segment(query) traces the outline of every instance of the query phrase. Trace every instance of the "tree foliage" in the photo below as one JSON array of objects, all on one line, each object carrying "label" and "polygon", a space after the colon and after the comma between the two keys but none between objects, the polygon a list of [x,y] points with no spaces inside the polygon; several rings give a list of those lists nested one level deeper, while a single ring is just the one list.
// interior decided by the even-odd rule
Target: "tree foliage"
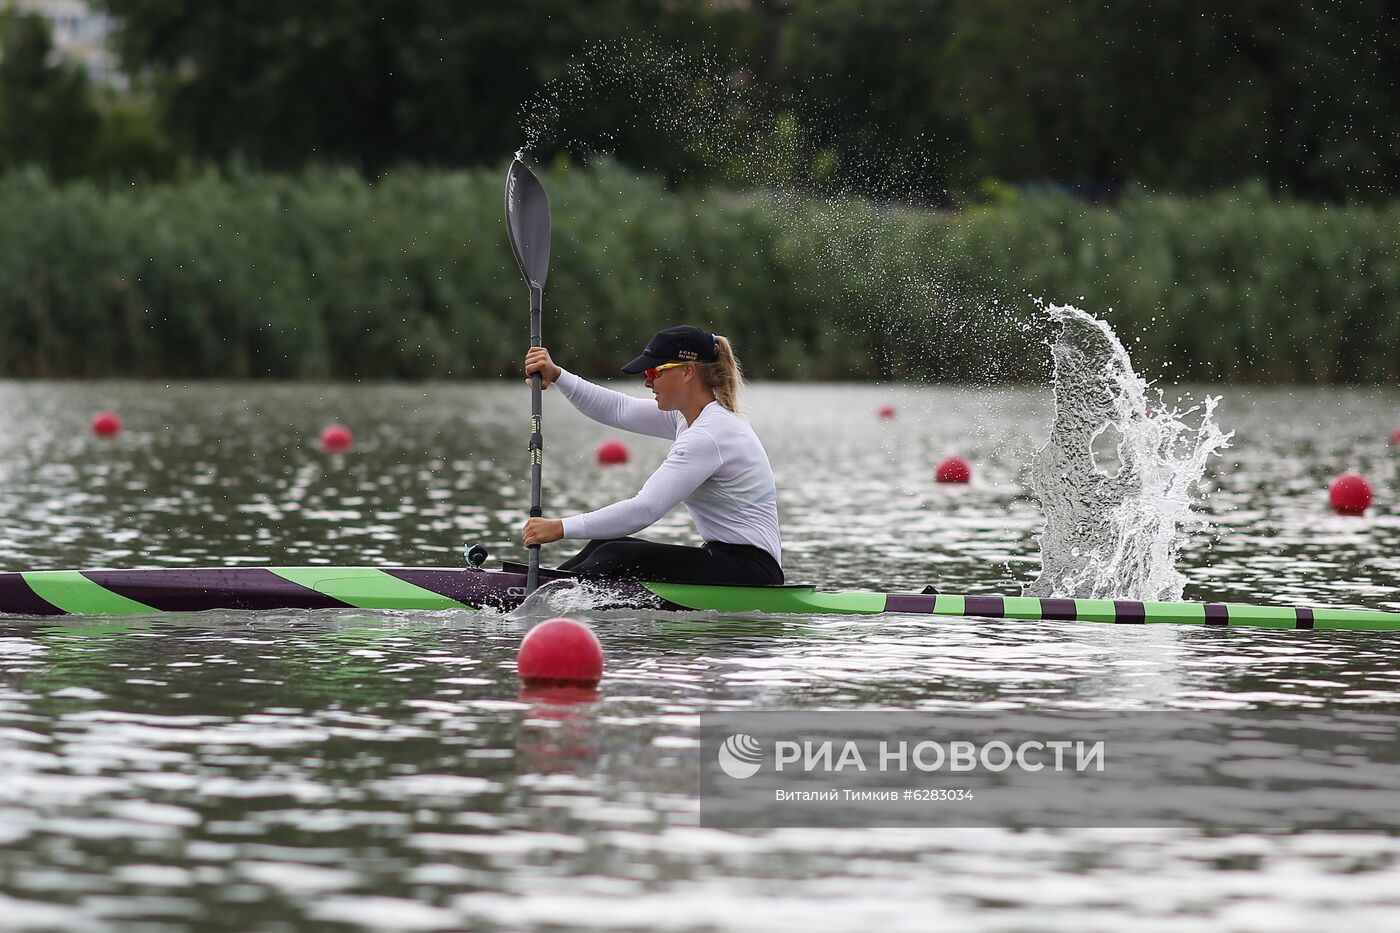
[{"label": "tree foliage", "polygon": [[524,142],[539,160],[607,154],[676,182],[754,186],[778,184],[941,205],[999,186],[1069,186],[1109,197],[1134,186],[1197,193],[1261,181],[1276,193],[1326,201],[1381,200],[1395,195],[1400,169],[1400,13],[1394,0],[1062,0],[1056,4],[1013,0],[523,0],[508,4],[463,3],[458,0],[218,0],[94,0],[117,19],[119,49],[140,93],[126,100],[90,89],[76,68],[56,62],[40,21],[10,12],[0,22],[0,166],[38,165],[56,177],[168,177],[181,166],[234,165],[289,171],[316,164],[351,165],[372,177],[400,165],[449,166],[496,164]]},{"label": "tree foliage", "polygon": [[[1400,14],[1392,0],[1281,0],[1063,0],[1054,4],[1006,0],[680,0],[519,0],[511,4],[465,4],[452,0],[303,0],[297,3],[100,0],[119,19],[126,62],[159,92],[169,126],[196,157],[286,169],[317,162],[353,164],[373,174],[395,164],[456,165],[495,163],[521,143],[521,107],[550,96],[547,89],[602,42],[638,39],[676,55],[712,56],[724,70],[687,88],[685,107],[713,103],[714,113],[699,119],[751,138],[744,160],[775,158],[773,171],[748,173],[882,196],[940,200],[945,188],[972,189],[977,179],[1085,184],[1112,192],[1134,182],[1166,189],[1203,190],[1261,179],[1276,190],[1329,199],[1380,198],[1394,193],[1399,166]],[[565,101],[553,149],[583,150],[577,141],[601,139],[623,162],[696,181],[733,176],[705,140],[660,123],[646,110],[666,93],[643,83],[593,81],[611,91]],[[601,73],[617,64],[594,60]]]},{"label": "tree foliage", "polygon": [[46,22],[38,16],[0,7],[0,169],[36,164],[46,167],[56,178],[72,178],[88,168],[88,158],[100,126],[100,117],[90,97],[85,75],[77,66],[52,61],[52,39]]},{"label": "tree foliage", "polygon": [[[350,163],[375,173],[399,162],[432,165],[498,161],[521,143],[518,119],[521,105],[592,43],[637,32],[685,46],[697,34],[694,23],[707,7],[699,0],[655,4],[639,0],[517,0],[508,4],[464,4],[456,0],[303,0],[294,4],[238,0],[194,4],[164,0],[104,0],[105,7],[121,21],[119,41],[129,68],[151,79],[165,100],[170,124],[196,155],[221,160],[238,157],[268,168],[288,169],[314,162]],[[625,122],[630,102],[612,100],[606,119],[619,126]]]},{"label": "tree foliage", "polygon": [[1333,4],[1255,0],[1079,0],[1055,4],[1027,4],[1019,0],[961,0],[944,63],[954,82],[949,96],[973,133],[973,148],[988,173],[1005,178],[1139,183],[1174,190],[1204,190],[1258,178],[1277,190],[1331,198],[1367,198],[1393,194],[1400,165],[1400,84],[1400,9],[1387,0],[1349,0]]},{"label": "tree foliage", "polygon": [[832,182],[837,188],[891,196],[928,194],[951,183],[965,182],[972,157],[968,127],[947,98],[948,81],[943,52],[955,23],[953,0],[912,4],[906,0],[815,0],[794,5],[780,52],[788,105],[799,113],[815,158],[826,152],[831,167],[816,180]]},{"label": "tree foliage", "polygon": [[0,8],[0,171],[32,166],[57,179],[95,178],[115,182],[173,178],[180,165],[181,155],[159,122],[158,102],[148,94],[125,95],[92,87],[83,68],[56,58],[49,27],[41,17]]}]

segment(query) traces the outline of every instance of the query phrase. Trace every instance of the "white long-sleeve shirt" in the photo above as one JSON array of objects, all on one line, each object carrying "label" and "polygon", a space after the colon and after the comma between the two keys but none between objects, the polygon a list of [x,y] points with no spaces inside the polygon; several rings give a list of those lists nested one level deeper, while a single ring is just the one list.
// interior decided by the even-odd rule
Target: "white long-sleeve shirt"
[{"label": "white long-sleeve shirt", "polygon": [[752,545],[764,549],[782,564],[775,481],[767,455],[747,419],[726,409],[716,400],[705,407],[692,425],[678,412],[660,411],[654,401],[634,397],[591,383],[563,369],[554,384],[577,410],[596,421],[622,430],[674,440],[666,458],[634,497],[590,512],[563,518],[564,539],[609,538],[631,535],[651,525],[680,503],[684,503],[703,541]]}]

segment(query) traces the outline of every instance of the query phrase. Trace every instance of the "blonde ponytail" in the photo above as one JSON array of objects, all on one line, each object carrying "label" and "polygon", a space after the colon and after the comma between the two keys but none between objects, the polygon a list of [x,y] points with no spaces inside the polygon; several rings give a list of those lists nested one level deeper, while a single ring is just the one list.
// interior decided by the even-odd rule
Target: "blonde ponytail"
[{"label": "blonde ponytail", "polygon": [[743,373],[727,337],[715,335],[717,362],[699,366],[702,382],[713,394],[723,407],[735,413],[740,412],[739,395],[743,385]]}]

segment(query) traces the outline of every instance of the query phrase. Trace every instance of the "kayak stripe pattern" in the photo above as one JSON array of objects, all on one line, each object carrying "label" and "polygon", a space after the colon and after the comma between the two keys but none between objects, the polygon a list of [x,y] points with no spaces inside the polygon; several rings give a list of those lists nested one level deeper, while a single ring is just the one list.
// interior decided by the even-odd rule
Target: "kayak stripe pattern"
[{"label": "kayak stripe pattern", "polygon": [[63,610],[37,595],[25,579],[24,573],[0,573],[0,605],[6,613],[33,616],[48,616],[65,614]]},{"label": "kayak stripe pattern", "polygon": [[938,596],[921,594],[889,594],[886,599],[885,608],[886,612],[921,614],[931,614],[935,612]]},{"label": "kayak stripe pattern", "polygon": [[[419,610],[491,608],[508,612],[524,599],[525,571],[521,566],[507,564],[502,571],[479,571],[460,568],[291,567],[172,568],[139,570],[0,572],[0,613],[40,617],[63,615],[139,615],[224,609],[382,609]],[[1238,604],[986,596],[817,590],[809,586],[743,587],[613,581],[607,585],[617,601],[608,607],[719,612],[866,615],[893,612],[949,617],[971,617],[1135,624],[1180,624],[1213,627],[1253,627],[1310,630],[1400,631],[1400,612],[1391,611]],[[542,578],[571,581],[570,575],[544,570]]]},{"label": "kayak stripe pattern", "polygon": [[956,617],[1002,618],[1035,621],[1065,621],[1125,624],[1180,624],[1212,627],[1243,626],[1308,630],[1315,629],[1340,629],[1362,631],[1400,631],[1400,613],[1382,611],[1212,603],[1178,603],[1056,598],[955,596],[949,595],[889,594],[884,611]]},{"label": "kayak stripe pattern", "polygon": [[[492,605],[496,608],[504,608],[513,591],[507,586],[503,592],[491,592],[489,588],[481,585],[481,574],[457,569],[405,568],[388,568],[384,572],[421,589],[447,598],[457,604],[452,608],[467,608],[478,609],[485,605]],[[521,578],[519,589],[522,597],[525,580]],[[541,580],[547,580],[549,575],[542,571]]]},{"label": "kayak stripe pattern", "polygon": [[114,592],[77,571],[40,571],[22,573],[23,579],[37,596],[67,614],[82,615],[128,615],[158,612],[154,607]]},{"label": "kayak stripe pattern", "polygon": [[194,612],[214,609],[253,610],[365,608],[370,609],[471,609],[478,608],[457,598],[474,590],[464,582],[480,576],[456,570],[351,568],[238,568],[219,568],[101,571],[44,571],[0,574],[0,613],[33,616],[76,615],[135,615],[165,612]]},{"label": "kayak stripe pattern", "polygon": [[1137,601],[1115,601],[1115,621],[1120,624],[1145,624],[1145,612],[1144,603]]},{"label": "kayak stripe pattern", "polygon": [[1005,605],[1002,597],[992,597],[970,596],[964,598],[964,614],[992,618],[1000,618],[1005,617]]},{"label": "kayak stripe pattern", "polygon": [[85,577],[120,595],[165,612],[205,611],[214,608],[237,610],[318,609],[349,608],[344,602],[285,579],[267,568],[255,567],[234,568],[184,568],[165,570],[158,573],[137,570],[84,572]]},{"label": "kayak stripe pattern", "polygon": [[417,585],[378,568],[316,567],[293,567],[289,568],[271,568],[271,572],[289,581],[339,601],[342,605],[364,609],[406,609],[429,610],[474,608],[442,594]]}]

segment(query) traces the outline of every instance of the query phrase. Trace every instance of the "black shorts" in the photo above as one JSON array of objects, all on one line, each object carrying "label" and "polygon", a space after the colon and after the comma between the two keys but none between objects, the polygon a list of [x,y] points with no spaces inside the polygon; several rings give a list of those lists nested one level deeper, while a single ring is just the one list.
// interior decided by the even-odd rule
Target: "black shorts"
[{"label": "black shorts", "polygon": [[770,553],[756,546],[707,541],[701,548],[657,543],[629,537],[591,541],[576,555],[560,565],[558,569],[589,577],[634,579],[661,582],[755,586],[784,584],[783,570]]}]

